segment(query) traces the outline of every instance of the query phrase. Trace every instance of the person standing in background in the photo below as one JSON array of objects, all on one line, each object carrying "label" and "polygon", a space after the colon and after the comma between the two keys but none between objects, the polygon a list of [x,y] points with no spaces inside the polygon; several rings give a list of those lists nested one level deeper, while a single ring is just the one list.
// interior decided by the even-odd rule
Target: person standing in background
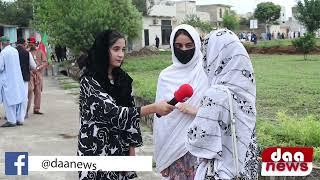
[{"label": "person standing in background", "polygon": [[3,49],[0,54],[0,98],[3,103],[6,115],[7,122],[0,126],[3,127],[13,127],[17,125],[23,125],[24,117],[22,108],[22,104],[27,98],[24,89],[24,84],[21,71],[19,60],[19,54],[17,50],[10,45],[10,39],[4,36],[0,38]]},{"label": "person standing in background", "polygon": [[156,47],[159,48],[159,44],[160,40],[158,36],[156,34],[155,42],[156,40]]},{"label": "person standing in background", "polygon": [[41,115],[44,113],[40,112],[41,97],[41,94],[43,86],[43,79],[42,75],[43,71],[48,65],[48,63],[45,54],[40,50],[36,49],[36,39],[33,37],[28,38],[29,50],[30,51],[35,61],[37,66],[35,70],[31,71],[31,72],[28,95],[28,99],[27,116],[29,111],[33,97],[34,95],[34,102],[33,113],[36,114]]},{"label": "person standing in background", "polygon": [[16,43],[17,45],[16,49],[18,50],[20,63],[21,70],[24,82],[25,97],[26,97],[25,101],[23,102],[22,109],[22,115],[23,113],[26,119],[28,117],[26,111],[27,113],[28,98],[27,100],[28,94],[28,85],[30,80],[30,76],[31,70],[37,69],[36,68],[36,64],[31,53],[26,50],[26,43],[24,39],[23,38],[19,38]]}]

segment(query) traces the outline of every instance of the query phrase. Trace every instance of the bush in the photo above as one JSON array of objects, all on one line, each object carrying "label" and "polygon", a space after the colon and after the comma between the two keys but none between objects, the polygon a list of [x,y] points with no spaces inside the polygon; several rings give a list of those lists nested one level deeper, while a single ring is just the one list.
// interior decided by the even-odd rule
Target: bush
[{"label": "bush", "polygon": [[315,148],[315,152],[314,159],[318,162],[320,162],[320,121],[313,116],[308,116],[303,118],[299,118],[299,119],[287,116],[285,113],[281,112],[277,114],[277,121],[265,121],[259,120],[257,123],[257,130],[258,142],[261,147],[264,148],[272,146],[306,146]]},{"label": "bush", "polygon": [[304,60],[308,59],[307,58],[307,54],[313,50],[316,46],[316,41],[315,34],[311,33],[306,33],[305,36],[304,36],[292,41],[293,46],[299,51],[304,53]]}]

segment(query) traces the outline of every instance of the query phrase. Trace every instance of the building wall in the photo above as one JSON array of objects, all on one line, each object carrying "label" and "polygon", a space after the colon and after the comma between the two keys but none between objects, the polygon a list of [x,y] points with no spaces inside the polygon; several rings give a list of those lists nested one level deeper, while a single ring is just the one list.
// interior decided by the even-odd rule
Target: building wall
[{"label": "building wall", "polygon": [[10,43],[15,43],[17,40],[17,27],[4,27],[4,36],[5,36],[9,37],[10,41]]},{"label": "building wall", "polygon": [[162,38],[161,20],[166,20],[171,21],[171,25],[172,23],[172,18],[170,17],[158,17],[144,16],[143,19],[143,28],[141,32],[140,37],[132,41],[132,50],[136,51],[141,49],[141,48],[145,47],[145,30],[148,30],[149,34],[149,46],[155,46],[155,41],[156,35],[159,37],[160,41],[160,48],[166,48],[170,46],[168,45],[163,45]]},{"label": "building wall", "polygon": [[[200,5],[198,6],[197,7],[197,11],[204,12],[206,12],[210,14],[210,23],[216,26],[221,26],[221,24],[223,20],[223,16],[226,11],[230,12],[230,8],[229,6],[219,5]],[[221,13],[220,15],[220,11],[221,9]]]},{"label": "building wall", "polygon": [[176,15],[177,23],[174,25],[178,25],[189,15],[195,15],[197,14],[196,9],[196,2],[194,1],[182,1],[180,2],[176,2]]},{"label": "building wall", "polygon": [[166,17],[172,17],[176,16],[176,5],[174,4],[170,5],[162,4],[157,4],[159,5],[154,5],[151,9],[149,15],[149,16]]},{"label": "building wall", "polygon": [[280,23],[280,24],[286,22],[288,20],[286,14],[286,10],[284,6],[281,6],[280,17],[279,19]]},{"label": "building wall", "polygon": [[210,14],[206,12],[197,12],[197,16],[203,21],[208,22],[210,22]]},{"label": "building wall", "polygon": [[[144,30],[147,29],[149,30],[149,46],[155,46],[155,42],[156,34],[160,39],[160,45],[162,44],[161,31],[161,21],[162,19],[166,19],[168,18],[151,17],[144,17],[143,29],[141,43],[144,48],[145,44],[145,41]],[[157,19],[157,24],[154,24],[154,20]]]}]

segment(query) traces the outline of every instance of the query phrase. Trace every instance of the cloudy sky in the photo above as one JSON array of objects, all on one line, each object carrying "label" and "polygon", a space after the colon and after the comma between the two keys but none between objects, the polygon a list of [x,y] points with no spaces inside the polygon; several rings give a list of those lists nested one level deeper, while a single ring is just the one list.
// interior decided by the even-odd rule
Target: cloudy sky
[{"label": "cloudy sky", "polygon": [[[256,4],[258,4],[262,2],[265,2],[270,1],[276,4],[283,6],[285,6],[287,12],[287,17],[291,17],[292,16],[291,11],[291,7],[295,5],[297,1],[298,0],[196,0],[197,5],[208,4],[224,4],[231,5],[233,10],[240,14],[244,14],[248,12],[253,12],[256,7]],[[178,1],[182,1],[180,0],[175,0]]]}]

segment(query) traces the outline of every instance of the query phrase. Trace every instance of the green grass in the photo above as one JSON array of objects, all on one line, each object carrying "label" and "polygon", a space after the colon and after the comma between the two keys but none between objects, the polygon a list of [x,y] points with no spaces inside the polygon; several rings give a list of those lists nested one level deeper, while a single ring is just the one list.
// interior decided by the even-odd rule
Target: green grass
[{"label": "green grass", "polygon": [[257,85],[257,101],[258,117],[267,118],[271,119],[275,118],[276,113],[282,111],[286,112],[290,115],[297,116],[305,116],[311,114],[320,115],[320,79],[319,81],[320,73],[320,56],[310,56],[310,61],[303,61],[303,56],[273,55],[252,55],[252,60],[254,68]]},{"label": "green grass", "polygon": [[[251,55],[255,72],[257,87],[257,101],[258,117],[270,120],[275,119],[277,112],[285,112],[292,116],[298,116],[302,117],[311,114],[320,115],[320,63],[320,57],[315,55],[309,56],[310,60],[306,61],[303,60],[303,56],[273,55]],[[134,80],[134,87],[136,95],[143,97],[149,100],[154,100],[156,89],[157,79],[160,71],[171,64],[171,55],[161,55],[138,58],[131,58],[126,61],[123,68],[131,75]]]},{"label": "green grass", "polygon": [[68,90],[69,89],[78,88],[81,86],[79,84],[75,84],[71,83],[69,84],[62,84],[63,89]]},{"label": "green grass", "polygon": [[124,66],[125,71],[127,71],[134,80],[133,85],[135,90],[135,94],[138,96],[143,97],[145,100],[154,101],[156,90],[157,81],[160,71],[165,68],[171,64],[171,54],[165,53],[164,54],[155,56],[141,57],[139,57],[131,58],[125,61]]},{"label": "green grass", "polygon": [[[285,146],[289,145],[310,146],[315,146],[315,160],[320,163],[320,56],[316,55],[311,55],[308,61],[303,61],[303,56],[297,55],[251,55],[252,61],[254,67],[257,86],[257,130],[259,143],[261,147],[274,146],[281,145]],[[158,76],[161,70],[165,68],[171,64],[171,55],[166,53],[155,56],[130,58],[125,61],[124,68],[134,79],[134,84],[135,94],[145,99],[153,101],[155,97],[156,87]]]},{"label": "green grass", "polygon": [[320,163],[320,121],[314,116],[307,116],[303,118],[295,118],[287,116],[284,112],[278,112],[276,120],[272,121],[264,120],[258,118],[257,127],[258,141],[262,149],[266,147],[275,146],[300,146],[315,147],[315,151],[314,160]]}]

